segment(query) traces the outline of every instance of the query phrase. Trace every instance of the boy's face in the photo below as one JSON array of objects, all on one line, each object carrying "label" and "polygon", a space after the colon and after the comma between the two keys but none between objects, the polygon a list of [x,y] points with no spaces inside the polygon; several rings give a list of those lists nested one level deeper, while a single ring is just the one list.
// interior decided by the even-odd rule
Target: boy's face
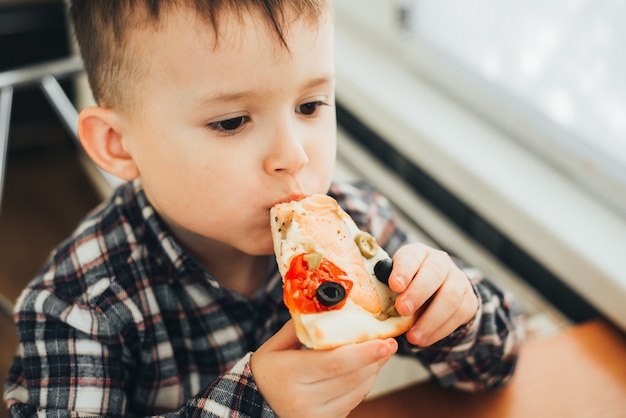
[{"label": "boy's face", "polygon": [[286,30],[287,50],[261,20],[248,15],[241,21],[226,15],[220,22],[220,38],[216,46],[213,28],[205,24],[190,11],[176,10],[167,15],[158,31],[144,30],[133,39],[140,60],[148,60],[150,71],[137,89],[136,111],[125,119],[124,145],[135,161],[148,197],[179,239],[193,251],[213,250],[225,244],[247,254],[268,254],[273,251],[269,226],[269,209],[274,203],[302,195],[328,192],[335,159],[336,131],[334,104],[334,70],[332,20],[330,16],[323,17],[319,26],[301,18]]}]

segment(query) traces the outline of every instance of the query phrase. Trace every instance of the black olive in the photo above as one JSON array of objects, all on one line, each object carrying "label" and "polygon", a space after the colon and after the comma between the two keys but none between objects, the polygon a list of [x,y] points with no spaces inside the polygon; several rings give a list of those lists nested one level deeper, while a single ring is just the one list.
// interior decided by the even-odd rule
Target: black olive
[{"label": "black olive", "polygon": [[393,268],[393,264],[392,259],[384,259],[377,262],[374,267],[374,271],[375,275],[379,281],[387,285],[388,285],[390,274]]},{"label": "black olive", "polygon": [[336,305],[340,303],[345,299],[346,295],[346,291],[344,287],[340,284],[335,282],[324,282],[317,288],[316,295],[317,298],[320,303],[325,306],[332,306]]}]

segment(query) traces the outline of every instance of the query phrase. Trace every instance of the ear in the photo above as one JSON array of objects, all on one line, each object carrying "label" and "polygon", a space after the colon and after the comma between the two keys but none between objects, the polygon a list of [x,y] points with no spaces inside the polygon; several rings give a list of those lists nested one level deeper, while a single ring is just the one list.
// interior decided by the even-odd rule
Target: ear
[{"label": "ear", "polygon": [[139,176],[139,171],[131,154],[124,148],[124,134],[120,117],[112,110],[99,107],[87,107],[80,112],[78,124],[78,133],[82,146],[94,163],[107,172],[125,180],[133,180]]}]

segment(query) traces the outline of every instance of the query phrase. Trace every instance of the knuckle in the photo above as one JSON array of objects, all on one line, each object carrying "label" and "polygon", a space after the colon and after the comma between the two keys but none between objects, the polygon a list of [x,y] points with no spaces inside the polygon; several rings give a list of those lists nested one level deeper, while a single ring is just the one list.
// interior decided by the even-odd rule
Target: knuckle
[{"label": "knuckle", "polygon": [[449,255],[446,251],[440,250],[435,250],[432,256],[437,262],[440,266],[445,266],[446,270],[450,270],[451,259]]},{"label": "knuckle", "polygon": [[309,397],[305,396],[297,396],[293,398],[291,402],[290,401],[291,406],[290,410],[295,414],[302,413],[302,411],[309,411],[311,408]]},{"label": "knuckle", "polygon": [[453,313],[463,308],[464,302],[464,292],[458,287],[454,286],[450,286],[447,290],[446,294],[442,301],[446,307],[445,311],[448,312]]},{"label": "knuckle", "polygon": [[351,373],[347,374],[344,378],[344,383],[346,387],[350,387],[352,388],[356,387],[360,384],[362,380],[362,376],[357,372],[353,373]]},{"label": "knuckle", "polygon": [[428,267],[430,274],[442,281],[447,277],[450,271],[449,267],[447,263],[443,262],[443,260],[440,256],[436,256],[431,259]]},{"label": "knuckle", "polygon": [[324,362],[322,366],[324,373],[331,375],[336,375],[340,374],[344,369],[344,362],[338,358],[334,357]]},{"label": "knuckle", "polygon": [[371,378],[371,377],[376,375],[379,368],[377,363],[373,363],[347,374],[343,378],[343,383],[348,387],[352,388],[352,392],[358,392],[365,382]]}]

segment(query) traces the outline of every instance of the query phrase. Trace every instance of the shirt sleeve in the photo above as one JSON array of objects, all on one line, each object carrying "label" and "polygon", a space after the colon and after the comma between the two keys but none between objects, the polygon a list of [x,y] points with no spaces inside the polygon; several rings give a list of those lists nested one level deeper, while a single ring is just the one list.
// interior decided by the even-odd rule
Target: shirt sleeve
[{"label": "shirt sleeve", "polygon": [[184,411],[184,416],[229,417],[233,416],[269,418],[276,416],[259,392],[253,379],[250,367],[251,352],[244,356],[230,371],[214,382],[198,397],[187,403],[186,411]]},{"label": "shirt sleeve", "polygon": [[468,391],[475,391],[498,388],[509,381],[514,372],[521,344],[524,338],[523,315],[510,294],[501,290],[472,269],[468,275],[479,301],[479,307],[473,319],[442,340],[428,347],[418,347],[410,344],[404,336],[399,337],[399,352],[414,356],[429,369],[435,379],[443,386]]},{"label": "shirt sleeve", "polygon": [[[127,417],[136,416],[128,389],[132,386],[132,357],[120,341],[103,331],[108,327],[97,314],[86,309],[79,309],[45,289],[30,289],[21,297],[16,315],[20,344],[11,368],[5,389],[4,399],[12,417],[52,416],[59,417],[103,416],[110,417]],[[184,402],[178,412],[163,412],[160,416],[175,417],[179,416],[212,417],[237,416],[242,417],[276,417],[258,390],[251,373],[248,354],[194,397]]]}]

